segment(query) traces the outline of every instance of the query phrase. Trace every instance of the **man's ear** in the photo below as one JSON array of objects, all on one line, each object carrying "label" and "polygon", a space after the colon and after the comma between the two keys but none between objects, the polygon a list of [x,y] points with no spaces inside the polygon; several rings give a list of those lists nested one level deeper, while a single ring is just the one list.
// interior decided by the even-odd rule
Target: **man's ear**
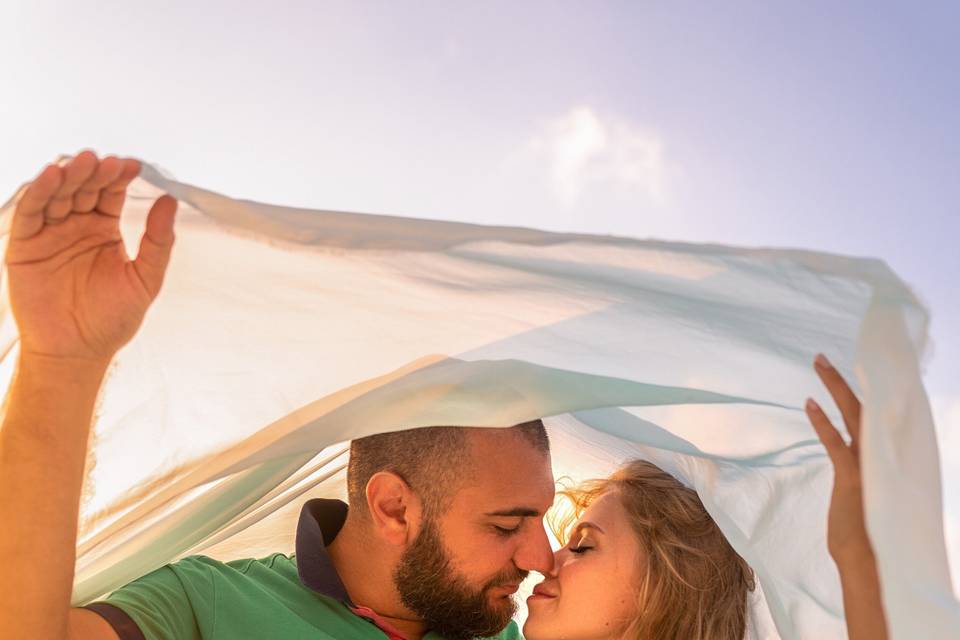
[{"label": "man's ear", "polygon": [[383,471],[373,474],[366,486],[366,499],[375,534],[392,545],[405,546],[415,538],[420,526],[422,515],[422,502],[400,475],[389,471]]}]

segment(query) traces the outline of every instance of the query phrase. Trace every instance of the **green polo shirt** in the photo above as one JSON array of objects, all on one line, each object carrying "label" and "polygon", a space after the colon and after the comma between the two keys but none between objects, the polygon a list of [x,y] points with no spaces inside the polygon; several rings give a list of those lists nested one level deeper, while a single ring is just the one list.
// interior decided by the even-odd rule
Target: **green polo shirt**
[{"label": "green polo shirt", "polygon": [[[275,554],[266,558],[222,562],[201,556],[193,556],[163,567],[115,591],[106,600],[87,606],[108,620],[122,640],[234,640],[246,638],[286,640],[382,640],[391,636],[378,626],[372,615],[352,605],[325,549],[324,541],[331,541],[342,526],[347,506],[339,501],[311,500],[304,506],[297,532],[297,555]],[[521,636],[514,621],[495,638],[499,640],[520,640]],[[423,640],[443,640],[438,634],[428,633]]]}]

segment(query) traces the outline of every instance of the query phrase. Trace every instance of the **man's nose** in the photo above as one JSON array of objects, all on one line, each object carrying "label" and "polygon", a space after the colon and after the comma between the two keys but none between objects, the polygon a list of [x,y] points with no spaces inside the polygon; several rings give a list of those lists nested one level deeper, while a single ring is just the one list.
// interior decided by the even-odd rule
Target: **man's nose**
[{"label": "man's nose", "polygon": [[535,571],[542,574],[546,574],[552,571],[554,563],[554,555],[545,529],[542,525],[537,527],[530,527],[531,530],[524,542],[517,551],[515,562],[518,568],[527,571]]}]

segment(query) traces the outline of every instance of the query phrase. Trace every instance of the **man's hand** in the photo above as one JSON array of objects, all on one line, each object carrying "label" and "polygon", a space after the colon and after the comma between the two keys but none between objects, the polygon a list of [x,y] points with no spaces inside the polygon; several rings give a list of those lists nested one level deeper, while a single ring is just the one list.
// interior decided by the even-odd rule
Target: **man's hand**
[{"label": "man's hand", "polygon": [[12,217],[6,255],[11,307],[20,332],[20,357],[8,393],[0,436],[0,545],[0,584],[17,584],[17,599],[0,599],[0,637],[45,640],[116,640],[116,634],[103,622],[69,608],[74,573],[79,500],[93,410],[106,368],[117,351],[136,333],[150,304],[159,292],[171,252],[176,201],[168,196],[160,197],[150,211],[137,258],[129,260],[120,235],[119,219],[128,186],[141,170],[138,162],[110,157],[100,161],[92,152],[84,152],[62,165],[49,165],[18,197]]},{"label": "man's hand", "polygon": [[842,376],[823,355],[817,355],[814,366],[817,374],[823,382],[839,409],[851,439],[848,445],[817,403],[812,399],[807,399],[806,412],[834,467],[834,484],[828,517],[827,547],[840,572],[849,638],[853,640],[882,640],[887,638],[887,633],[876,561],[866,528],[859,453],[859,444],[861,421],[861,404]]},{"label": "man's hand", "polygon": [[140,171],[139,162],[111,157],[101,160],[87,150],[61,166],[48,165],[22,193],[15,206],[6,256],[12,310],[21,334],[21,358],[33,355],[68,360],[107,362],[135,335],[151,302],[160,290],[174,241],[173,226],[177,200],[165,195],[157,200],[150,211],[136,260],[129,259],[121,239],[119,222],[127,187]]},{"label": "man's hand", "polygon": [[119,219],[128,186],[141,170],[137,161],[106,157],[102,162],[92,153],[85,151],[62,166],[50,165],[19,195],[11,222],[6,258],[12,312],[20,331],[20,357],[8,392],[0,439],[0,584],[16,585],[17,598],[0,599],[0,637],[42,640],[116,640],[117,636],[106,623],[69,608],[74,572],[79,501],[92,416],[104,373],[113,356],[137,331],[151,302],[159,292],[171,252],[176,201],[166,195],[157,200],[150,211],[137,258],[129,260],[120,235]]}]

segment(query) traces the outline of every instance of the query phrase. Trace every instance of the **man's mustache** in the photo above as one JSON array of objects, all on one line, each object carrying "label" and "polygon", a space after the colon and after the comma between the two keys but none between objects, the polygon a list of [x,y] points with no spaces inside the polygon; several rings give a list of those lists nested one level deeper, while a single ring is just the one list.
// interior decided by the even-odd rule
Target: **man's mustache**
[{"label": "man's mustache", "polygon": [[529,575],[529,571],[517,569],[502,572],[487,582],[484,587],[484,591],[490,589],[508,585],[520,583]]}]

